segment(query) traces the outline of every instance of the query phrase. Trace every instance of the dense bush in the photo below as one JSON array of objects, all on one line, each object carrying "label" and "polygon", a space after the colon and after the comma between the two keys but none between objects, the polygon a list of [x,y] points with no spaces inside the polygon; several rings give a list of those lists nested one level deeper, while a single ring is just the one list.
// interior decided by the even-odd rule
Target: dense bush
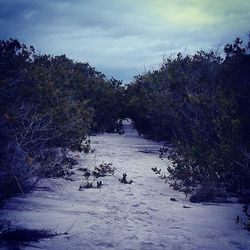
[{"label": "dense bush", "polygon": [[65,56],[38,55],[33,48],[20,43],[15,38],[7,41],[0,41],[0,199],[17,192],[23,192],[30,187],[32,177],[43,176],[53,176],[53,170],[57,176],[66,157],[67,149],[84,150],[83,141],[89,133],[121,131],[121,125],[119,121],[122,109],[120,100],[123,95],[123,88],[120,82],[114,79],[108,79],[102,74],[98,72],[87,63],[80,63],[74,62]]},{"label": "dense bush", "polygon": [[[115,78],[106,79],[105,75],[97,71],[87,63],[76,63],[64,56],[53,57],[45,55],[46,56],[36,56],[32,67],[31,77],[36,77],[40,84],[38,86],[39,89],[38,94],[42,92],[41,98],[47,95],[48,101],[40,100],[44,102],[43,105],[46,111],[51,105],[55,98],[59,103],[58,107],[64,109],[63,101],[70,99],[70,101],[80,105],[81,106],[85,105],[89,108],[92,114],[93,121],[91,124],[91,132],[112,132],[119,129],[119,121],[122,115],[122,99],[124,91],[124,87],[121,86],[122,82],[114,79]],[[53,96],[50,95],[52,91]]]},{"label": "dense bush", "polygon": [[250,179],[249,157],[250,147],[249,139],[250,119],[250,47],[248,43],[245,47],[240,39],[236,39],[235,43],[226,45],[224,51],[226,55],[222,57],[213,52],[200,51],[193,55],[184,56],[179,53],[176,58],[169,58],[164,61],[160,69],[135,77],[135,81],[127,87],[126,97],[128,101],[127,112],[134,122],[136,128],[143,134],[155,139],[167,140],[172,143],[172,149],[167,153],[174,163],[172,167],[169,167],[170,177],[178,188],[186,192],[188,187],[190,192],[198,186],[226,187],[228,191],[244,194],[249,187]]},{"label": "dense bush", "polygon": [[250,153],[250,43],[245,46],[239,38],[232,44],[225,45],[223,57],[213,52],[200,51],[191,56],[179,53],[176,58],[169,58],[164,61],[160,69],[137,76],[132,83],[127,86],[126,91],[121,82],[113,78],[109,79],[86,63],[75,62],[64,56],[37,55],[33,47],[28,47],[14,39],[0,42],[0,197],[11,195],[15,192],[23,192],[37,180],[32,177],[43,176],[57,176],[65,170],[62,166],[67,159],[67,149],[84,150],[83,140],[91,133],[108,132],[122,132],[121,120],[127,117],[131,118],[139,132],[151,138],[169,141],[172,145],[168,153],[174,164],[168,169],[175,188],[182,190],[187,193],[198,187],[209,187],[209,189],[225,188],[230,192],[240,194],[245,202],[250,183],[250,170],[249,165]]}]

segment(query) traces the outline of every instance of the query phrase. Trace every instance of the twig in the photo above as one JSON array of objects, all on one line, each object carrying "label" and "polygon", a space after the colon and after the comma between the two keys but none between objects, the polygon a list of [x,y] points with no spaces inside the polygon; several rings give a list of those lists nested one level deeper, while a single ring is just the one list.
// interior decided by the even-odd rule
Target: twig
[{"label": "twig", "polygon": [[24,193],[24,192],[16,176],[15,175],[15,179],[20,190],[23,195]]}]

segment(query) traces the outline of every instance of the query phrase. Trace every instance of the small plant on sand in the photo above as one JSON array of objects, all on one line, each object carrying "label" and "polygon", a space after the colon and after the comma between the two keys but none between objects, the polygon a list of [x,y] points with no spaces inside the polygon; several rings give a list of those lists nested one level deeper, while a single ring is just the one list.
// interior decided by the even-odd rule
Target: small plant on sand
[{"label": "small plant on sand", "polygon": [[83,181],[79,187],[79,191],[81,191],[85,189],[89,189],[94,187],[93,184],[94,181],[92,181],[92,182],[87,179]]},{"label": "small plant on sand", "polygon": [[159,169],[156,167],[153,168],[153,166],[151,169],[155,174],[159,174],[160,176],[161,172],[161,169]]},{"label": "small plant on sand", "polygon": [[101,188],[103,185],[102,181],[97,181],[97,188]]},{"label": "small plant on sand", "polygon": [[89,139],[85,139],[87,140],[82,141],[80,146],[81,150],[79,151],[83,151],[85,154],[92,153],[96,150],[92,148],[91,147],[91,140]]},{"label": "small plant on sand", "polygon": [[129,180],[128,182],[127,178],[127,174],[125,173],[124,172],[122,179],[119,179],[120,182],[124,184],[132,184],[133,182],[133,180]]},{"label": "small plant on sand", "polygon": [[92,173],[96,178],[100,177],[104,177],[108,175],[114,175],[115,169],[116,168],[112,167],[112,163],[104,163],[100,164],[101,165],[95,167],[93,173]]},{"label": "small plant on sand", "polygon": [[99,165],[94,167],[94,169],[92,172],[91,170],[86,168],[81,168],[77,170],[84,172],[83,176],[84,174],[85,179],[84,179],[79,187],[79,191],[81,191],[85,189],[96,188],[98,189],[102,187],[104,182],[96,180],[100,177],[104,177],[110,175],[114,175],[115,171],[115,169],[116,168],[112,167],[112,163],[103,163]]},{"label": "small plant on sand", "polygon": [[250,217],[249,206],[248,204],[244,204],[242,209],[247,218],[247,221],[242,221],[242,220],[239,216],[239,215],[236,217],[235,222],[238,223],[242,223],[244,225],[244,229],[247,229],[245,230],[250,231]]},{"label": "small plant on sand", "polygon": [[96,178],[90,179],[85,177],[85,179],[84,179],[79,187],[79,191],[81,191],[85,189],[89,189],[96,188],[98,189],[102,187],[103,186],[103,182],[101,181],[97,181]]}]

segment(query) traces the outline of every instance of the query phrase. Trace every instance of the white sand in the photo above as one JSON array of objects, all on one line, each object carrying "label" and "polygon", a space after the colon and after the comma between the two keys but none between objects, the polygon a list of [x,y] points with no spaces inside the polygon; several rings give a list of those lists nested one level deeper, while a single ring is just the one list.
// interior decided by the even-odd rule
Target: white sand
[{"label": "white sand", "polygon": [[[116,170],[115,176],[100,178],[105,184],[101,189],[90,189],[82,191],[77,191],[83,178],[82,172],[78,171],[73,175],[74,181],[66,181],[62,179],[44,180],[39,184],[39,188],[30,194],[10,199],[4,209],[0,211],[1,218],[9,219],[16,225],[33,229],[53,228],[60,232],[65,231],[74,223],[68,235],[61,235],[48,240],[43,240],[24,249],[77,249],[81,250],[96,249],[150,249],[154,250],[161,249],[250,249],[250,233],[244,230],[241,225],[235,224],[234,219],[237,214],[241,214],[241,204],[193,204],[188,201],[183,194],[173,190],[151,171],[151,167],[166,169],[167,165],[161,161],[156,153],[148,154],[140,152],[138,150],[158,150],[161,145],[152,141],[146,140],[138,136],[136,131],[132,129],[131,125],[126,124],[126,131],[125,135],[105,134],[91,137],[92,146],[96,149],[95,153],[80,157],[80,167],[87,167],[103,162],[112,162]],[[121,184],[119,180],[125,171],[128,175],[128,179],[135,181],[130,185]],[[170,197],[177,198],[176,202],[171,201]],[[191,207],[183,209],[183,205]],[[73,154],[76,158],[78,153]]]}]

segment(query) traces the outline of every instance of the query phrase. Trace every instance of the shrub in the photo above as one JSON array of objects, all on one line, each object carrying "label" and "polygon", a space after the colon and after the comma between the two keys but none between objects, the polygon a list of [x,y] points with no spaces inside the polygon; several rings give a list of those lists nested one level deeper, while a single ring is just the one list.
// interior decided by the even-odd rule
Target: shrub
[{"label": "shrub", "polygon": [[72,61],[65,56],[38,55],[32,46],[28,47],[14,39],[10,39],[6,41],[0,41],[0,159],[0,198],[11,195],[16,192],[24,192],[31,187],[28,183],[33,177],[56,176],[61,176],[69,173],[67,166],[64,166],[65,154],[58,154],[58,148],[85,151],[90,151],[90,143],[86,138],[92,132],[118,132],[122,129],[119,120],[122,116],[122,106],[120,101],[123,95],[123,88],[120,81],[113,79],[107,79],[104,75],[93,68],[87,63],[80,63]]},{"label": "shrub", "polygon": [[250,89],[250,49],[249,45],[244,46],[240,39],[236,39],[234,44],[225,46],[225,58],[220,57],[212,51],[207,53],[201,50],[193,55],[183,56],[180,52],[176,58],[169,58],[164,60],[160,69],[151,71],[136,77],[133,82],[127,87],[126,96],[128,101],[127,111],[140,133],[157,140],[166,140],[172,144],[172,149],[167,153],[174,164],[168,168],[170,174],[169,178],[175,183],[175,187],[190,193],[205,183],[214,183],[217,188],[225,187],[230,192],[241,194],[244,190],[250,188],[249,150],[250,142],[249,138],[250,120],[249,97]]}]

